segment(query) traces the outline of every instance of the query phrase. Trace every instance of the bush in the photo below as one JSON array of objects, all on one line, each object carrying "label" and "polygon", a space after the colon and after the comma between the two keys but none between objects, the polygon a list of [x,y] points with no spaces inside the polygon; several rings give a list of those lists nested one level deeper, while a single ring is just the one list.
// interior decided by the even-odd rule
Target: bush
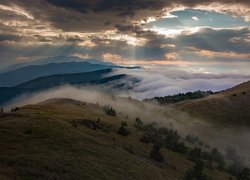
[{"label": "bush", "polygon": [[185,138],[185,140],[193,144],[194,144],[199,141],[199,138],[198,137],[191,134],[188,134]]},{"label": "bush", "polygon": [[248,168],[244,168],[242,172],[238,174],[237,179],[238,180],[250,180],[250,169]]},{"label": "bush", "polygon": [[150,143],[149,140],[148,136],[145,134],[140,138],[140,142],[148,144]]},{"label": "bush", "polygon": [[142,121],[138,116],[135,120],[134,127],[139,130],[142,130],[143,128],[143,122]]},{"label": "bush", "polygon": [[188,158],[192,161],[197,163],[201,161],[202,150],[199,148],[195,147],[194,149],[190,150],[188,154]]},{"label": "bush", "polygon": [[156,160],[154,161],[163,162],[164,160],[164,158],[160,151],[162,146],[159,144],[155,144],[153,147],[153,148],[150,153],[150,158]]},{"label": "bush", "polygon": [[115,109],[108,105],[105,105],[103,109],[106,114],[112,116],[116,116],[116,112]]},{"label": "bush", "polygon": [[190,169],[186,172],[185,179],[186,180],[206,180],[208,179],[206,175],[204,174],[203,173],[203,169],[204,167],[202,162],[198,162],[192,169]]},{"label": "bush", "polygon": [[152,123],[147,124],[143,126],[142,130],[145,131],[149,132],[153,132],[157,133],[158,131],[157,126],[156,128],[157,124],[156,122],[152,122]]},{"label": "bush", "polygon": [[211,152],[212,160],[218,163],[218,168],[219,170],[223,170],[225,165],[225,159],[223,155],[217,150],[219,149],[213,148]]},{"label": "bush", "polygon": [[166,135],[165,138],[165,146],[169,148],[174,149],[175,146],[177,145],[180,138],[179,133],[178,135],[177,131],[171,130],[166,131],[164,134]]},{"label": "bush", "polygon": [[244,169],[244,166],[243,162],[242,162],[239,160],[234,162],[227,168],[229,169],[227,169],[229,173],[235,176],[239,175]]},{"label": "bush", "polygon": [[232,161],[236,161],[240,159],[240,157],[237,153],[235,149],[229,146],[226,150],[226,152],[225,156],[227,159]]},{"label": "bush", "polygon": [[124,121],[121,122],[121,126],[118,130],[117,133],[123,136],[125,136],[129,135],[130,132],[129,131],[127,127],[127,123]]}]

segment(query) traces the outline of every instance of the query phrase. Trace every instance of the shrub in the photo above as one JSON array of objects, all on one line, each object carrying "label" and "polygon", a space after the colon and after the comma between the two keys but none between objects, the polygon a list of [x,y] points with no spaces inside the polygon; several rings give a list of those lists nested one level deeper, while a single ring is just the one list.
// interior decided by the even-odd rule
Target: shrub
[{"label": "shrub", "polygon": [[156,160],[154,161],[163,162],[164,160],[164,158],[160,151],[162,146],[159,144],[154,144],[153,148],[150,153],[150,158]]},{"label": "shrub", "polygon": [[185,179],[186,180],[195,180],[193,179],[200,180],[207,180],[208,178],[204,173],[203,175],[203,171],[204,165],[203,167],[203,162],[199,162],[191,169],[190,169],[186,172]]},{"label": "shrub", "polygon": [[211,152],[211,154],[213,161],[217,162],[218,164],[218,169],[222,170],[223,168],[224,170],[225,163],[225,159],[223,155],[219,152],[217,148],[213,148]]},{"label": "shrub", "polygon": [[244,168],[242,172],[238,174],[237,179],[238,180],[250,180],[250,169],[248,168]]},{"label": "shrub", "polygon": [[112,116],[116,116],[116,112],[115,109],[108,105],[105,105],[103,109],[106,114]]},{"label": "shrub", "polygon": [[189,159],[194,162],[198,162],[197,163],[201,161],[201,157],[202,151],[200,148],[195,147],[195,148],[189,151],[188,156]]},{"label": "shrub", "polygon": [[242,161],[239,160],[234,162],[230,165],[229,165],[228,169],[227,169],[229,173],[235,176],[239,175],[244,169],[244,165]]},{"label": "shrub", "polygon": [[127,127],[127,123],[124,121],[121,122],[121,126],[118,130],[117,133],[123,136],[125,136],[129,135],[130,132],[129,131]]},{"label": "shrub", "polygon": [[180,138],[179,133],[178,135],[177,131],[171,130],[169,130],[165,133],[163,134],[167,135],[165,137],[165,146],[172,149],[176,146],[176,143],[177,145]]},{"label": "shrub", "polygon": [[156,126],[157,126],[157,123],[156,122],[152,122],[152,123],[147,124],[143,126],[142,130],[145,131],[149,132],[153,132],[157,133],[158,130]]},{"label": "shrub", "polygon": [[138,116],[135,120],[134,127],[137,129],[142,130],[143,128],[143,122],[142,121]]},{"label": "shrub", "polygon": [[140,138],[140,142],[148,144],[150,143],[149,140],[148,136],[145,134]]},{"label": "shrub", "polygon": [[234,148],[233,148],[229,146],[226,150],[226,152],[225,157],[230,160],[232,161],[236,161],[240,159],[240,157]]},{"label": "shrub", "polygon": [[191,134],[188,134],[185,138],[185,140],[193,144],[194,144],[199,141],[199,138],[198,137]]}]

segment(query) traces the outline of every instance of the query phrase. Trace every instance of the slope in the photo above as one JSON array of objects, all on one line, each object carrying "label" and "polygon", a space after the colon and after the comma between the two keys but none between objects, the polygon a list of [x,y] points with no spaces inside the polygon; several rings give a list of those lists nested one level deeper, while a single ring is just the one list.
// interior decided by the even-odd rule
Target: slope
[{"label": "slope", "polygon": [[23,88],[29,88],[44,89],[53,87],[66,84],[77,84],[79,85],[88,83],[90,84],[94,84],[94,83],[98,84],[105,83],[112,80],[123,78],[126,75],[118,75],[107,77],[104,76],[112,72],[112,69],[102,69],[104,70],[100,70],[91,72],[80,73],[66,74],[56,75],[38,78],[21,84],[16,87]]},{"label": "slope", "polygon": [[[183,178],[187,169],[193,166],[193,162],[188,160],[182,155],[167,149],[162,149],[162,153],[167,159],[167,163],[159,163],[149,159],[149,153],[152,148],[152,144],[144,144],[139,141],[141,134],[133,128],[132,121],[120,113],[116,117],[105,114],[101,106],[93,104],[89,104],[69,99],[54,99],[35,105],[28,105],[15,112],[1,116],[0,125],[0,134],[1,138],[0,145],[0,179],[110,179],[169,179],[173,180]],[[79,124],[75,124],[76,120],[83,119],[96,120],[100,117],[100,122],[109,127],[109,131],[98,129],[94,130]],[[209,176],[215,179],[228,179],[230,175],[216,169],[212,170],[206,168],[205,171]],[[129,128],[131,132],[129,136],[125,137],[115,133],[119,127],[122,120],[126,120]]]},{"label": "slope", "polygon": [[222,124],[228,126],[235,125],[250,126],[250,81],[249,81],[234,87],[209,96],[202,99],[192,100],[187,101],[176,104],[177,107],[185,111],[189,112],[193,116],[208,120],[208,121],[217,123]]},{"label": "slope", "polygon": [[39,78],[36,79],[19,85],[14,87],[0,87],[0,105],[1,105],[13,99],[14,98],[24,94],[40,92],[40,91],[68,84],[75,85],[93,85],[109,83],[109,82],[121,79],[126,77],[126,75],[122,74],[111,76],[106,77],[111,71],[112,73],[112,69],[102,69],[104,70],[92,71],[94,72],[76,73],[72,74],[56,75]]}]

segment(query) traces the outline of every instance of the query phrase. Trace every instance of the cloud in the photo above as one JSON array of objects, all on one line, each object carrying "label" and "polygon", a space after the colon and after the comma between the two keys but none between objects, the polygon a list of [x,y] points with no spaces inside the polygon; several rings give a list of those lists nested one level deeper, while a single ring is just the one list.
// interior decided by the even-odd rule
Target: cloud
[{"label": "cloud", "polygon": [[160,66],[147,66],[147,68],[139,69],[129,69],[131,70],[120,69],[112,73],[115,74],[127,74],[130,78],[127,79],[127,81],[133,80],[135,79],[140,80],[139,82],[134,84],[130,88],[130,90],[126,89],[121,93],[125,93],[130,96],[139,99],[151,98],[157,96],[163,96],[186,92],[191,91],[201,90],[208,91],[206,90],[218,91],[226,89],[234,86],[242,82],[249,80],[250,76],[248,75],[242,75],[231,72],[230,74],[222,73],[219,74],[211,72],[208,72],[204,69],[196,69],[192,66],[182,67],[174,65],[164,65]]},{"label": "cloud", "polygon": [[[166,34],[160,34],[160,30],[156,31],[147,28],[147,22],[158,19],[162,17],[171,17],[176,20],[179,18],[170,14],[174,11],[189,8],[196,9],[203,9],[207,5],[210,7],[207,9],[212,11],[212,5],[217,1],[195,1],[179,0],[174,3],[163,0],[131,0],[127,1],[99,0],[90,1],[68,0],[43,0],[32,1],[2,0],[0,6],[1,23],[0,40],[2,62],[7,63],[12,63],[21,57],[28,57],[32,59],[43,56],[55,56],[61,53],[61,55],[86,54],[94,58],[103,59],[103,54],[112,54],[118,56],[124,61],[150,61],[154,62],[169,61],[197,61],[204,57],[204,52],[208,51],[218,53],[214,56],[216,60],[235,59],[240,57],[240,61],[245,61],[248,56],[244,56],[249,48],[249,28],[221,29],[206,28],[186,29],[176,32],[171,32],[167,29],[165,32],[172,35],[167,37]],[[217,3],[219,8],[214,8],[215,11],[233,14],[238,7],[241,11],[244,18],[250,3],[244,0],[238,1],[228,0],[230,1],[223,0]],[[204,50],[202,54],[190,49],[190,47],[197,49]],[[234,8],[234,11],[225,11],[226,6],[230,9]],[[230,51],[231,56],[224,56]],[[201,16],[192,15],[195,19]]]},{"label": "cloud", "polygon": [[197,18],[199,17],[194,16],[191,18],[196,21],[200,20]]}]

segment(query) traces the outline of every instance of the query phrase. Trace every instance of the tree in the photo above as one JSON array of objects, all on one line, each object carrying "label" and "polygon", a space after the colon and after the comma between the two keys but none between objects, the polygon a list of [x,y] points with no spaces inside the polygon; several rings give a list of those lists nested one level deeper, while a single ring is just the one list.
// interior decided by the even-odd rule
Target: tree
[{"label": "tree", "polygon": [[238,174],[237,179],[238,180],[250,180],[250,169],[248,168],[244,168],[242,172]]},{"label": "tree", "polygon": [[142,121],[138,116],[135,120],[134,127],[137,129],[142,130],[143,128],[143,122]]},{"label": "tree", "polygon": [[116,116],[116,112],[115,109],[108,105],[105,105],[103,108],[104,112],[108,115],[112,116]]},{"label": "tree", "polygon": [[150,158],[156,160],[154,161],[163,162],[164,161],[164,157],[161,153],[160,151],[162,146],[161,144],[154,144],[153,148],[150,153]]},{"label": "tree", "polygon": [[117,133],[123,136],[125,136],[129,135],[130,132],[129,131],[127,127],[127,123],[124,121],[121,122],[121,126],[118,130]]},{"label": "tree", "polygon": [[219,170],[223,170],[225,165],[225,159],[223,155],[219,152],[217,148],[213,148],[211,152],[211,154],[213,161],[217,162],[218,164],[218,168]]},{"label": "tree", "polygon": [[201,156],[202,152],[200,148],[195,147],[195,148],[189,151],[188,155],[190,160],[194,161],[192,162],[197,162],[197,163],[201,161]]},{"label": "tree", "polygon": [[193,168],[188,170],[186,173],[185,178],[185,180],[206,180],[208,179],[206,175],[204,174],[203,173],[204,166],[202,161],[198,162],[199,163],[195,164]]},{"label": "tree", "polygon": [[144,143],[149,144],[150,142],[148,137],[147,134],[144,134],[140,139],[140,141]]}]

